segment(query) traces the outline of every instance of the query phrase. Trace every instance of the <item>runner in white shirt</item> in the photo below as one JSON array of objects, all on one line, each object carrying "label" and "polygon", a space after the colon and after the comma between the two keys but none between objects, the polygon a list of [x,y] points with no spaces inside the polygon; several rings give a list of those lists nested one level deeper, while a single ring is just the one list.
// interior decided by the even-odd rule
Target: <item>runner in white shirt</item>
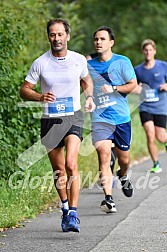
[{"label": "runner in white shirt", "polygon": [[[79,147],[82,139],[83,121],[83,113],[79,110],[81,109],[80,98],[80,88],[81,86],[86,98],[85,106],[84,108],[86,112],[91,112],[95,109],[95,105],[93,101],[93,84],[87,68],[87,62],[84,56],[75,52],[67,50],[67,45],[70,38],[70,27],[68,21],[61,19],[57,19],[48,21],[47,28],[48,37],[51,46],[51,50],[45,53],[34,61],[26,78],[20,89],[20,93],[22,98],[35,101],[44,102],[44,112],[41,121],[41,141],[46,146],[51,164],[53,169],[54,175],[55,186],[60,197],[62,204],[63,217],[61,225],[63,232],[73,231],[78,232],[80,231],[79,222],[77,215],[77,209],[79,194],[79,176],[77,162]],[[42,94],[35,91],[34,88],[38,81],[40,82]],[[66,156],[64,153],[64,146],[66,149]]]}]

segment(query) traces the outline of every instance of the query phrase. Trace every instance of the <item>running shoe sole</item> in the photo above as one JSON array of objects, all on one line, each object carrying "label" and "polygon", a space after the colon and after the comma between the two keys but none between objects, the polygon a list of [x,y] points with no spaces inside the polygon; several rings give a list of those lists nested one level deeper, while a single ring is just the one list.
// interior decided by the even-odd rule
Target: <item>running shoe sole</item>
[{"label": "running shoe sole", "polygon": [[71,232],[70,231],[74,232],[78,232],[79,234],[80,230],[81,229],[74,227],[68,227],[67,230],[67,232]]},{"label": "running shoe sole", "polygon": [[160,168],[155,170],[151,169],[150,172],[153,173],[161,173],[162,172],[162,168]]},{"label": "running shoe sole", "polygon": [[115,203],[109,203],[104,200],[104,202],[103,200],[100,207],[101,211],[102,211],[106,213],[116,213],[117,211],[116,206],[115,208]]}]

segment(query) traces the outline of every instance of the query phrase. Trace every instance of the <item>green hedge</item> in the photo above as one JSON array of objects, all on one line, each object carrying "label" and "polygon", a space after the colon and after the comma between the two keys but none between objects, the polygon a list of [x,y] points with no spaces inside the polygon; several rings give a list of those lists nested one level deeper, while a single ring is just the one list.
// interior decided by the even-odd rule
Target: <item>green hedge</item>
[{"label": "green hedge", "polygon": [[[0,73],[0,98],[1,96],[0,105],[0,177],[6,177],[19,168],[15,162],[19,154],[36,142],[39,136],[39,120],[32,117],[34,109],[32,108],[23,108],[19,107],[19,103],[21,100],[19,93],[20,86],[23,81],[32,61],[32,59],[41,53],[46,45],[45,43],[40,47],[41,41],[46,41],[46,35],[44,31],[40,34],[40,38],[34,35],[36,32],[42,24],[42,31],[44,26],[44,21],[46,27],[46,18],[48,19],[46,11],[44,13],[44,8],[45,1],[40,1],[40,3],[34,4],[39,7],[32,9],[31,1],[22,2],[18,1],[9,2],[2,1],[2,5],[0,9],[0,20],[1,18],[0,27],[0,66],[1,64]],[[40,22],[38,19],[35,21],[36,18],[40,18]],[[34,47],[35,43],[37,47]],[[34,53],[33,57],[32,56],[33,51]]]}]

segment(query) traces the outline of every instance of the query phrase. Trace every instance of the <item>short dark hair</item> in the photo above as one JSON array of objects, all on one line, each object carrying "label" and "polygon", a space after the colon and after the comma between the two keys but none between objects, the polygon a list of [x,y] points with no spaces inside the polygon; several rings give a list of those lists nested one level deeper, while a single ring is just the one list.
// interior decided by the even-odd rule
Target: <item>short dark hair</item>
[{"label": "short dark hair", "polygon": [[57,23],[62,23],[64,26],[65,30],[68,36],[68,33],[69,35],[71,30],[70,25],[68,21],[61,18],[57,18],[55,19],[49,20],[47,24],[47,33],[49,37],[49,33],[50,29],[49,31],[51,25],[53,25]]},{"label": "short dark hair", "polygon": [[102,26],[100,27],[94,32],[93,36],[94,38],[96,34],[99,30],[100,31],[104,30],[108,32],[110,39],[111,40],[115,40],[113,31],[108,27],[106,26]]}]

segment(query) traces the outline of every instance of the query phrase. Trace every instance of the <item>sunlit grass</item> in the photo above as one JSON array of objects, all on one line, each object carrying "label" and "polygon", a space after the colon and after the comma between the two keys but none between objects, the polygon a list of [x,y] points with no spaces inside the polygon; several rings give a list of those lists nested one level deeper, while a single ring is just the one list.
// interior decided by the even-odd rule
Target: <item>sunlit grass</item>
[{"label": "sunlit grass", "polygon": [[[15,174],[11,180],[11,176],[8,181],[6,180],[1,180],[0,183],[1,188],[0,193],[0,228],[9,227],[15,226],[20,221],[27,218],[33,218],[41,211],[46,208],[50,204],[56,202],[57,194],[54,187],[52,182],[48,180],[46,186],[43,178],[51,169],[47,157],[42,160],[35,165],[29,170],[23,173],[23,176],[19,174]],[[38,180],[32,180],[33,178],[37,177],[38,175]]]}]

